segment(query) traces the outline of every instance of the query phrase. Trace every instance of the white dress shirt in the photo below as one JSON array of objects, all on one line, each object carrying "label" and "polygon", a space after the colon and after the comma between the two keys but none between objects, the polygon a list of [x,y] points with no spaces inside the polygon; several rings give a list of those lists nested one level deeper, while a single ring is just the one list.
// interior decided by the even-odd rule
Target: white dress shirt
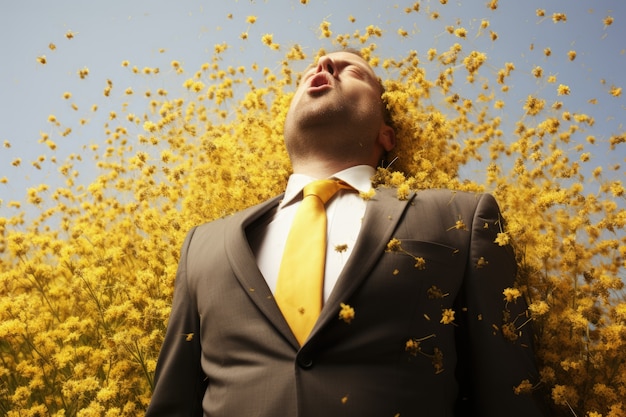
[{"label": "white dress shirt", "polygon": [[[351,254],[360,231],[367,202],[357,193],[371,190],[371,178],[375,173],[375,169],[366,165],[359,165],[339,172],[329,177],[344,181],[358,191],[341,190],[326,204],[327,224],[327,250],[324,285],[324,301],[327,300],[343,268]],[[300,174],[292,174],[289,178],[284,197],[275,212],[251,229],[248,235],[251,247],[256,257],[257,264],[271,291],[275,292],[280,265],[288,234],[296,211],[302,200],[302,189],[309,183],[318,179]]]}]

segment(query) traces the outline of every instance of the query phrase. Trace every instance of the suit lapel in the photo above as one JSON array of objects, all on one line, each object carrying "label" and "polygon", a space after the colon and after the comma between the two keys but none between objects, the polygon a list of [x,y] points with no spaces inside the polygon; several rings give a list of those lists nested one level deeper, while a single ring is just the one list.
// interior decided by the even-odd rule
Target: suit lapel
[{"label": "suit lapel", "polygon": [[414,193],[405,200],[399,200],[396,195],[396,190],[383,188],[377,190],[375,197],[368,202],[361,230],[354,249],[347,263],[339,276],[335,287],[331,293],[312,332],[312,335],[331,320],[335,320],[339,311],[339,304],[344,301],[361,285],[375,265],[379,258],[384,252],[406,208],[414,198]]},{"label": "suit lapel", "polygon": [[279,196],[240,214],[233,226],[227,229],[225,235],[225,249],[229,262],[234,274],[246,293],[273,326],[298,350],[299,345],[273,298],[273,295],[257,265],[256,259],[246,236],[246,228],[276,208],[283,196]]},{"label": "suit lapel", "polygon": [[[339,277],[336,285],[328,299],[312,332],[311,337],[327,323],[337,317],[339,304],[347,299],[364,281],[384,251],[406,208],[414,198],[413,194],[406,200],[398,200],[395,189],[378,189],[375,197],[368,202],[360,234],[353,252]],[[256,260],[246,236],[246,228],[277,207],[282,195],[240,214],[231,228],[228,228],[225,237],[225,247],[228,260],[237,279],[252,301],[266,317],[271,324],[298,350],[300,347],[278,307],[268,286],[257,265]]]}]

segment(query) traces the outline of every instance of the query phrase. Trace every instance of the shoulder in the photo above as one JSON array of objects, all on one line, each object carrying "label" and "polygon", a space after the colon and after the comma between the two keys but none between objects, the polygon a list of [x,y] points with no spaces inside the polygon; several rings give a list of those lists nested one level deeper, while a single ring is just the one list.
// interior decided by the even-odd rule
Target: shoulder
[{"label": "shoulder", "polygon": [[[415,191],[406,198],[408,203],[404,215],[405,221],[422,224],[436,224],[453,226],[460,220],[467,225],[472,224],[475,218],[499,218],[499,208],[495,199],[491,194],[444,189],[425,189]],[[396,188],[381,188],[377,190],[376,197],[381,201],[389,201],[384,204],[394,204],[390,201],[399,199]]]},{"label": "shoulder", "polygon": [[[413,191],[403,198],[411,201],[413,205],[419,204],[434,207],[462,207],[466,208],[475,207],[481,204],[496,204],[494,197],[488,193],[469,192],[450,189],[425,189]],[[376,189],[376,197],[383,200],[388,199],[403,199],[398,192],[398,188],[392,187],[381,187]]]},{"label": "shoulder", "polygon": [[195,227],[196,233],[202,233],[213,232],[220,230],[235,228],[246,227],[250,224],[276,207],[280,202],[283,195],[279,195],[263,202],[244,209],[240,211],[206,222]]}]

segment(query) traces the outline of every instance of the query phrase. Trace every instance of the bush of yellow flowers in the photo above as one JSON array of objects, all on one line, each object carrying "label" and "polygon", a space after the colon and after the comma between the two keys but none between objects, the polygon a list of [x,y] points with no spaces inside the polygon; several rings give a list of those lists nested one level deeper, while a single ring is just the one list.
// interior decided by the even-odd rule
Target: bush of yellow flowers
[{"label": "bush of yellow flowers", "polygon": [[[221,57],[228,45],[217,44],[210,60],[189,77],[177,60],[170,63],[185,92],[176,98],[159,89],[147,95],[144,115],[112,111],[102,142],[57,163],[64,184],[54,190],[45,184],[28,189],[24,201],[3,202],[14,208],[29,208],[29,212],[0,218],[0,414],[10,416],[125,416],[142,414],[150,398],[156,361],[168,318],[179,248],[189,227],[230,214],[280,193],[291,169],[282,141],[282,127],[300,60],[316,58],[297,45],[289,48],[276,44],[270,34],[262,36],[264,47],[283,51],[284,58],[276,69],[228,66]],[[422,56],[413,51],[400,58],[386,58],[376,50],[380,29],[369,26],[355,33],[334,35],[335,46],[358,48],[374,67],[386,74],[384,97],[394,117],[400,145],[374,178],[376,185],[397,187],[398,198],[432,186],[494,193],[508,222],[495,243],[515,245],[519,267],[518,287],[507,289],[502,297],[511,303],[523,293],[529,304],[528,318],[516,321],[514,329],[494,329],[514,336],[526,326],[534,326],[541,377],[538,387],[522,382],[515,391],[540,390],[553,408],[554,415],[626,417],[626,301],[623,290],[626,255],[624,188],[619,180],[606,180],[602,168],[588,168],[589,152],[584,145],[569,146],[571,137],[594,126],[593,117],[571,111],[538,95],[530,95],[523,105],[527,116],[517,122],[513,138],[503,138],[500,118],[494,111],[505,104],[487,95],[492,88],[506,89],[506,78],[515,65],[480,75],[488,56],[458,43],[443,51],[432,49]],[[79,182],[77,162],[89,158],[97,165],[97,175],[88,185]],[[484,181],[462,179],[458,170],[477,161],[484,165]],[[458,81],[483,84],[484,95],[469,97],[458,94]],[[610,138],[610,151],[623,152],[626,139],[622,131]],[[41,142],[55,150],[54,137],[42,134]],[[328,21],[319,25],[323,37],[332,37]],[[451,36],[466,38],[464,28],[449,28]],[[436,63],[438,72],[427,72],[420,62]],[[115,84],[110,80],[102,92],[107,97]],[[568,94],[569,87],[560,85],[558,94]],[[137,76],[158,71],[145,67]],[[586,146],[593,146],[595,138],[589,134]],[[540,67],[532,76],[543,78]],[[60,126],[54,115],[48,122]],[[60,136],[71,133],[59,128]]]}]

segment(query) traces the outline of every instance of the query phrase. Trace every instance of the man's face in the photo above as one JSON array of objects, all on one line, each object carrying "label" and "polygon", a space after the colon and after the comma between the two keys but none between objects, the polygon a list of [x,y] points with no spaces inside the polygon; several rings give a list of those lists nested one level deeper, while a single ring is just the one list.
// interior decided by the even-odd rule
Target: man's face
[{"label": "man's face", "polygon": [[[327,147],[336,146],[338,151],[352,151],[354,143],[345,143],[337,142],[337,137],[355,137],[354,133],[359,132],[360,147],[374,142],[383,123],[382,103],[381,96],[382,90],[376,75],[366,61],[354,53],[346,52],[336,52],[321,57],[318,62],[306,69],[292,100],[285,124],[285,139],[289,149],[291,142],[297,142],[302,132],[310,131],[318,134],[318,141],[310,146]],[[324,143],[324,137],[334,137],[335,143]]]},{"label": "man's face", "polygon": [[309,111],[322,111],[322,116],[327,115],[332,111],[342,107],[349,107],[357,113],[370,111],[373,106],[377,109],[381,107],[381,90],[380,85],[375,74],[366,61],[354,53],[346,52],[336,52],[321,57],[318,62],[311,65],[303,72],[301,81],[291,102],[289,113],[305,113]]}]

